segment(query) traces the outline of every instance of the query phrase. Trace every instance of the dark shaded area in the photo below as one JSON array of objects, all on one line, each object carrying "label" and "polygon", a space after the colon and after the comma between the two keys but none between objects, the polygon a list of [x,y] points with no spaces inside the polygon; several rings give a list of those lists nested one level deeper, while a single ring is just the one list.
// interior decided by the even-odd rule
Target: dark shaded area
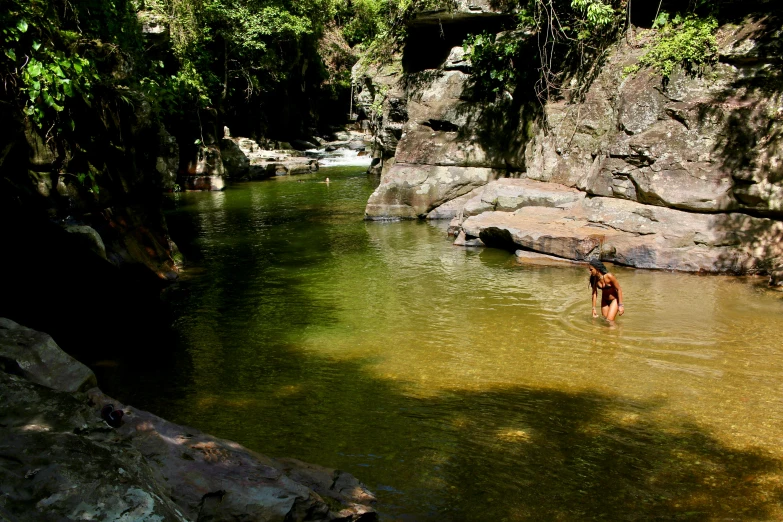
[{"label": "dark shaded area", "polygon": [[481,231],[480,236],[481,241],[488,247],[501,249],[509,252],[513,252],[519,249],[509,231],[505,229],[490,227]]},{"label": "dark shaded area", "polygon": [[467,20],[451,20],[452,16],[447,12],[443,12],[443,18],[434,23],[421,24],[409,26],[403,49],[402,64],[404,73],[415,73],[430,69],[436,69],[444,64],[452,47],[461,46],[468,35],[484,32],[495,33],[512,28],[514,24],[513,16],[503,16],[499,15],[482,18],[474,18]]},{"label": "dark shaded area", "polygon": [[[445,392],[435,397],[419,398],[408,394],[406,384],[380,379],[365,367],[374,361],[340,361],[303,354],[295,347],[280,342],[270,349],[285,363],[268,372],[242,364],[219,384],[215,402],[195,410],[176,403],[162,406],[164,415],[272,455],[285,454],[350,471],[378,495],[381,516],[394,520],[571,520],[594,519],[621,520],[659,520],[774,519],[780,512],[783,490],[777,481],[762,478],[783,473],[783,463],[760,452],[733,449],[685,417],[660,416],[664,402],[625,399],[596,392],[570,393],[558,390],[521,387]],[[252,392],[256,400],[232,400],[232,391]],[[271,426],[262,419],[275,419]]]},{"label": "dark shaded area", "polygon": [[[161,210],[160,175],[155,171],[159,122],[151,116],[148,105],[132,93],[101,84],[94,87],[92,103],[74,101],[67,111],[74,124],[58,134],[25,121],[18,99],[0,100],[0,145],[0,219],[4,249],[0,261],[0,314],[28,327],[48,333],[67,352],[101,372],[94,363],[110,364],[117,353],[134,353],[144,365],[165,366],[173,363],[164,349],[170,319],[159,297],[173,264],[166,226]],[[96,50],[102,74],[123,71],[125,56],[105,46]],[[94,234],[65,232],[70,227],[90,227],[101,236],[109,260],[99,256]]]},{"label": "dark shaded area", "polygon": [[[161,347],[167,345],[166,336],[170,318],[158,299],[164,284],[144,267],[132,264],[120,270],[86,249],[74,248],[72,238],[55,225],[26,218],[22,224],[2,218],[5,248],[0,260],[0,317],[7,317],[25,326],[49,333],[62,349],[94,368],[95,363],[109,364],[123,353],[132,353],[143,366],[163,366],[173,362]],[[101,368],[96,368],[100,378]]]},{"label": "dark shaded area", "polygon": [[630,6],[630,23],[637,27],[644,28],[651,28],[657,14],[661,12],[675,12],[687,6],[682,2],[675,0],[660,1],[660,8],[658,2],[645,2],[633,1],[629,2]]}]

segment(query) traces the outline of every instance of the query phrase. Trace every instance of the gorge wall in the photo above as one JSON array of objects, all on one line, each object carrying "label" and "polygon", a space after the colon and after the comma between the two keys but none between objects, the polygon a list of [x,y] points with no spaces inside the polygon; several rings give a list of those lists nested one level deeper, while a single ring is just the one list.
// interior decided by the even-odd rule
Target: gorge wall
[{"label": "gorge wall", "polygon": [[[381,173],[380,185],[366,204],[367,219],[425,218],[450,219],[460,244],[478,237],[486,245],[525,249],[575,260],[597,257],[629,266],[707,272],[772,273],[774,283],[780,283],[783,248],[783,149],[783,83],[779,16],[761,13],[718,28],[719,62],[696,76],[678,68],[667,82],[648,69],[627,75],[626,68],[635,65],[644,51],[645,32],[635,32],[613,45],[582,98],[573,103],[553,98],[542,106],[517,92],[503,94],[490,104],[474,95],[470,64],[461,45],[455,45],[445,52],[418,47],[409,39],[402,54],[382,67],[358,63],[353,74],[359,89],[357,103],[376,130],[376,171]],[[486,29],[488,19],[502,25],[503,15],[488,6],[459,6],[459,28],[446,11],[440,13],[439,32],[447,45],[450,32],[461,38],[470,22],[477,33]],[[410,34],[427,29],[426,20],[435,16],[427,12],[411,23]],[[417,59],[426,69],[411,68],[405,54],[429,55]]]}]

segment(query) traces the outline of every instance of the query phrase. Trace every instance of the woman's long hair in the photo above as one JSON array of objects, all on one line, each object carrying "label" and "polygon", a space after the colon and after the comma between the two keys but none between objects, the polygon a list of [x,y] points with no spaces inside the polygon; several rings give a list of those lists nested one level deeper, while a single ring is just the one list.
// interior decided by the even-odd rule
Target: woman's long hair
[{"label": "woman's long hair", "polygon": [[[598,259],[593,259],[588,262],[592,267],[599,271],[602,275],[608,273],[608,271],[604,264]],[[596,286],[600,276],[592,275],[589,278],[589,287],[593,288]]]}]

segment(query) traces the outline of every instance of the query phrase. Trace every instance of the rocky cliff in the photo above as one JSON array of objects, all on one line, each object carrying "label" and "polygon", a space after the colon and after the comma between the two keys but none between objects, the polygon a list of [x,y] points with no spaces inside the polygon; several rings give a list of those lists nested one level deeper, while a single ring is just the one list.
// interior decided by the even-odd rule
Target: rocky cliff
[{"label": "rocky cliff", "polygon": [[[667,82],[647,69],[628,75],[625,68],[638,63],[645,37],[623,39],[612,48],[583,97],[576,102],[553,99],[540,108],[507,95],[490,104],[474,97],[470,65],[461,46],[434,53],[408,42],[401,56],[385,67],[357,65],[353,73],[360,88],[357,100],[376,130],[381,183],[367,204],[367,219],[402,218],[455,219],[452,230],[490,245],[526,249],[578,260],[594,257],[638,267],[714,272],[780,272],[783,236],[783,150],[783,82],[779,19],[772,15],[756,15],[734,24],[725,24],[718,30],[719,62],[698,76],[677,69]],[[494,12],[473,13],[467,7],[453,27],[448,16],[441,19],[444,36],[484,31]],[[428,68],[411,69],[404,55],[417,52],[430,57],[417,59]]]}]

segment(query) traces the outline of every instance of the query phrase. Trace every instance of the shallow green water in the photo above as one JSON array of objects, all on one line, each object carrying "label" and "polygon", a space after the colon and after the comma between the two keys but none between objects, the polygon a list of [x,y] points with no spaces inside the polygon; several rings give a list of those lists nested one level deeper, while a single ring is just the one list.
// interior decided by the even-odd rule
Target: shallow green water
[{"label": "shallow green water", "polygon": [[[273,456],[289,456],[352,472],[377,494],[383,520],[510,520],[783,519],[783,431],[783,299],[757,281],[613,268],[625,292],[626,313],[615,330],[592,318],[585,268],[518,266],[506,251],[453,248],[443,226],[416,222],[363,222],[363,208],[374,184],[358,169],[331,169],[312,176],[233,185],[226,192],[177,194],[168,218],[172,233],[192,265],[170,298],[176,311],[174,339],[161,364],[136,371],[128,399],[135,405]],[[332,184],[316,183],[328,175]]]}]

